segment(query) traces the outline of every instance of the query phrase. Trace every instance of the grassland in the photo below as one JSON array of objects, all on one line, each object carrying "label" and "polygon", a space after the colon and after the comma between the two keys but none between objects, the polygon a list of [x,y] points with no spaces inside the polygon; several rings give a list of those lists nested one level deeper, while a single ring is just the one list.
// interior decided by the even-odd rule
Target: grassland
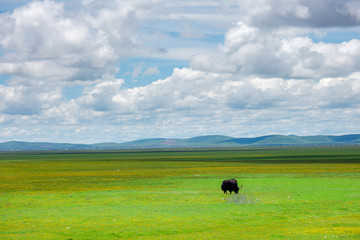
[{"label": "grassland", "polygon": [[[118,152],[114,151],[74,152],[0,152],[0,239],[180,239],[360,239],[360,147],[343,147],[312,147],[262,148],[211,150],[148,151]],[[220,189],[221,181],[230,178],[236,178],[243,187],[238,195],[224,195]]]}]

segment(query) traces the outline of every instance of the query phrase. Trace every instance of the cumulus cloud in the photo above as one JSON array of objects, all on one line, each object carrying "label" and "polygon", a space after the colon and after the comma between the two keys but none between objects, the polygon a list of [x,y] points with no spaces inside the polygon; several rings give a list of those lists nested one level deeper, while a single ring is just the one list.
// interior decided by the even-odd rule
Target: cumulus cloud
[{"label": "cumulus cloud", "polygon": [[115,80],[104,81],[86,89],[85,90],[83,95],[78,100],[79,104],[87,108],[92,109],[96,111],[108,111],[114,108],[113,103],[114,103],[113,98],[119,91],[120,88],[124,81],[120,79],[113,79]]},{"label": "cumulus cloud", "polygon": [[246,77],[235,74],[228,74],[212,73],[184,68],[175,70],[171,76],[163,80],[156,81],[146,86],[127,89],[119,88],[123,83],[122,79],[100,83],[87,89],[82,97],[73,101],[82,109],[87,111],[92,110],[101,112],[108,111],[119,114],[134,114],[134,118],[143,115],[148,115],[156,112],[169,113],[177,111],[191,113],[196,111],[200,114],[211,115],[218,110],[226,112],[232,109],[289,109],[293,111],[300,111],[323,108],[359,107],[360,101],[360,87],[358,80],[360,73],[357,72],[345,77],[325,78],[318,80],[298,79],[265,78],[250,76]]},{"label": "cumulus cloud", "polygon": [[[61,100],[61,96],[60,89],[57,87],[45,86],[41,86],[41,84],[34,86],[18,85],[12,84],[8,86],[0,85],[0,100],[2,103],[0,109],[1,112],[6,114],[25,115],[40,114],[42,109],[53,105],[59,104]],[[43,90],[46,89],[46,91]]]},{"label": "cumulus cloud", "polygon": [[[82,119],[104,121],[104,119],[117,123],[135,136],[142,138],[144,133],[149,137],[163,136],[171,137],[175,134],[182,136],[189,136],[201,134],[226,134],[236,136],[251,132],[252,136],[275,133],[289,134],[294,133],[294,122],[297,126],[296,134],[320,134],[325,130],[334,133],[342,131],[339,121],[347,121],[347,129],[356,129],[356,120],[359,114],[360,98],[360,90],[358,82],[359,72],[346,77],[332,78],[324,78],[319,81],[291,79],[248,77],[239,81],[240,75],[219,74],[209,73],[185,68],[175,70],[172,76],[166,79],[157,81],[147,86],[115,91],[106,90],[97,85],[86,97],[73,101],[78,110],[76,116]],[[93,101],[97,96],[94,92],[96,88],[98,94],[107,93],[105,101],[101,103],[101,109]],[[140,131],[134,132],[129,130],[132,126]]]},{"label": "cumulus cloud", "polygon": [[[64,3],[48,0],[44,1],[34,1],[25,6],[16,9],[10,13],[0,14],[0,43],[2,47],[3,56],[0,56],[0,74],[11,75],[10,84],[18,87],[11,87],[3,86],[2,90],[6,92],[4,104],[9,104],[4,107],[4,112],[10,114],[14,113],[21,114],[25,112],[29,114],[34,114],[49,106],[49,89],[53,89],[50,95],[59,97],[61,93],[61,87],[76,81],[101,81],[110,75],[114,75],[118,70],[118,59],[127,55],[138,45],[136,34],[141,13],[146,8],[137,1],[130,3],[121,1],[109,2],[100,4],[90,1],[83,1],[78,11],[73,12],[65,9]],[[15,96],[9,93],[15,92]],[[12,98],[17,100],[8,100]]]},{"label": "cumulus cloud", "polygon": [[224,43],[215,55],[202,54],[193,58],[191,65],[194,69],[199,69],[205,71],[234,72],[244,74],[253,74],[267,76],[277,76],[285,78],[314,78],[343,76],[355,71],[360,62],[360,40],[356,39],[338,44],[333,44],[321,42],[316,43],[308,37],[304,36],[284,34],[283,30],[268,32],[263,32],[260,28],[251,27],[240,21],[235,27],[227,32]]},{"label": "cumulus cloud", "polygon": [[[61,80],[91,80],[102,77],[104,73],[113,73],[117,72],[116,62],[120,57],[128,54],[129,49],[137,45],[136,32],[138,20],[137,15],[141,8],[137,9],[129,3],[118,2],[95,9],[89,3],[82,7],[85,10],[72,13],[64,10],[64,4],[48,0],[42,2],[34,1],[23,7],[15,9],[13,13],[2,14],[0,20],[1,25],[5,27],[0,30],[1,44],[6,55],[2,58],[1,69],[4,74],[25,74],[20,72],[18,65],[27,65],[28,72],[26,74],[32,74],[37,77],[55,75]],[[62,70],[65,74],[59,74]],[[71,73],[69,76],[68,69]]]}]

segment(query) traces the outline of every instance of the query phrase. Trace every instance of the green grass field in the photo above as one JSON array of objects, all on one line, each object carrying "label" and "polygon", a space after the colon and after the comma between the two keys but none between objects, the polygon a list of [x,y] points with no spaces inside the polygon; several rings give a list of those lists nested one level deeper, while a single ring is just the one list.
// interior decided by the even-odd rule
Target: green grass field
[{"label": "green grass field", "polygon": [[[22,152],[0,153],[0,239],[61,239],[65,240],[92,239],[360,239],[360,147],[314,147],[260,148],[192,151],[184,150],[175,151],[73,152]],[[220,188],[223,179],[236,178],[243,187],[237,195],[224,195]]]}]

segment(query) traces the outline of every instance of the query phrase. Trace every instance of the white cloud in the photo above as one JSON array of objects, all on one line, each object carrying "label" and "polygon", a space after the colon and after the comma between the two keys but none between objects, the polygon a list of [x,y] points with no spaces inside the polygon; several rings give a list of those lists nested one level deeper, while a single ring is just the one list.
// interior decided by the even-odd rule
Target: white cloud
[{"label": "white cloud", "polygon": [[117,94],[120,90],[121,85],[125,82],[121,79],[113,79],[115,80],[110,80],[99,83],[92,87],[88,87],[84,92],[83,96],[80,97],[77,101],[81,106],[97,111],[103,112],[108,111],[114,108],[113,96]]},{"label": "white cloud", "polygon": [[229,30],[225,37],[224,45],[220,47],[218,53],[211,55],[202,54],[194,57],[191,63],[192,68],[204,71],[229,72],[254,75],[267,76],[277,76],[287,78],[315,78],[343,76],[358,70],[357,67],[360,63],[360,40],[354,39],[350,41],[338,44],[322,43],[324,42],[316,43],[308,37],[293,35],[285,35],[283,30],[269,32],[265,32],[258,28],[247,26],[244,22],[239,22],[234,28]]},{"label": "white cloud", "polygon": [[[49,101],[48,95],[56,96],[57,100],[61,98],[62,86],[72,84],[70,82],[106,80],[110,76],[114,75],[118,70],[117,64],[120,57],[127,55],[137,46],[136,32],[138,27],[138,17],[145,8],[140,2],[127,3],[120,1],[100,5],[93,2],[83,2],[84,6],[80,4],[81,10],[72,12],[65,8],[63,3],[48,0],[44,1],[34,1],[25,6],[16,9],[11,13],[6,13],[0,15],[0,42],[3,54],[0,58],[0,74],[6,74],[11,75],[8,86],[1,86],[4,92],[3,111],[9,114],[37,114],[41,111],[52,106],[53,100]],[[14,92],[13,97],[9,96]]]},{"label": "white cloud", "polygon": [[[193,115],[195,111],[201,115],[212,115],[215,110],[225,113],[234,109],[273,109],[278,108],[296,111],[333,107],[337,108],[342,107],[359,107],[360,101],[359,95],[360,91],[358,80],[360,73],[355,73],[346,77],[332,78],[324,78],[319,81],[315,80],[250,77],[246,77],[236,74],[226,74],[210,73],[183,68],[185,69],[175,69],[173,74],[169,78],[151,83],[147,86],[121,90],[122,80],[116,80],[101,83],[87,89],[82,97],[74,101],[81,109],[120,114],[133,114],[134,118],[156,114],[156,112],[168,113],[182,111]],[[346,104],[339,107],[338,103]]]},{"label": "white cloud", "polygon": [[[0,111],[6,114],[30,115],[35,114],[39,114],[43,107],[48,107],[59,103],[61,98],[61,94],[59,93],[59,89],[55,88],[44,87],[42,88],[48,91],[42,91],[32,87],[20,85],[18,86],[6,86],[0,85],[0,100],[2,103],[0,109]],[[43,86],[38,86],[40,90],[42,87]]]},{"label": "white cloud", "polygon": [[[54,75],[60,80],[81,80],[96,79],[107,73],[117,73],[116,62],[121,56],[128,54],[129,50],[137,44],[135,32],[137,27],[137,12],[130,4],[116,4],[98,9],[92,9],[91,6],[86,6],[88,11],[79,11],[72,15],[65,11],[62,3],[50,1],[39,2],[35,1],[21,8],[17,9],[12,13],[1,15],[0,24],[6,26],[0,33],[2,46],[6,54],[0,66],[3,74],[23,74],[18,66],[25,65],[29,72],[39,78]],[[68,73],[69,68],[72,72],[70,77]]]}]

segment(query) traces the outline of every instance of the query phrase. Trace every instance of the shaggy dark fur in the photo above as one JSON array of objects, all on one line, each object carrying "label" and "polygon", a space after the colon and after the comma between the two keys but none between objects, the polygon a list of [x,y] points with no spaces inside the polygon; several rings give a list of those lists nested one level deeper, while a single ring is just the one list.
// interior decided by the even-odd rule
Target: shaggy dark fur
[{"label": "shaggy dark fur", "polygon": [[239,189],[238,185],[238,184],[236,179],[232,179],[228,180],[224,180],[221,186],[222,192],[223,190],[226,195],[228,190],[230,193],[231,194],[234,190],[235,194],[239,194],[238,193],[239,190],[242,186]]}]

